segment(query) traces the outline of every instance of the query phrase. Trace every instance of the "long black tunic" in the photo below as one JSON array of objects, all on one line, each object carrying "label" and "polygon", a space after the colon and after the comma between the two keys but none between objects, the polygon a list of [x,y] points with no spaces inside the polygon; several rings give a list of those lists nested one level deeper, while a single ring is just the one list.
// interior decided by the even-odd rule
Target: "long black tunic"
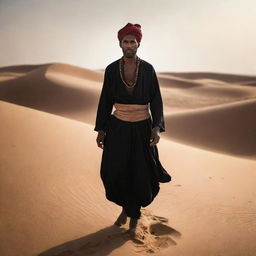
[{"label": "long black tunic", "polygon": [[[158,125],[161,133],[165,131],[165,126],[163,112],[163,104],[158,80],[153,66],[149,63],[141,59],[138,74],[137,82],[131,94],[125,85],[122,81],[119,70],[119,59],[106,66],[103,85],[99,101],[94,131],[104,130],[105,134],[104,147],[102,156],[100,173],[105,189],[107,199],[121,206],[129,204],[136,204],[145,207],[151,203],[159,191],[159,182],[169,182],[171,178],[161,164],[159,160],[158,150],[156,145],[150,146],[150,141],[151,129]],[[124,121],[117,118],[112,114],[113,103],[132,104],[150,104],[151,117],[145,120],[134,122]]]}]

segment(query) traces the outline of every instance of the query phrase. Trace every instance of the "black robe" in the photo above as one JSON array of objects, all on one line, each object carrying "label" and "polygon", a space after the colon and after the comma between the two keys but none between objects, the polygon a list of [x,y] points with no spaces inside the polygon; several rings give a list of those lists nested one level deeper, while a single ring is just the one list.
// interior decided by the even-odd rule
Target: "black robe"
[{"label": "black robe", "polygon": [[[159,160],[158,150],[156,145],[150,146],[150,141],[151,129],[157,125],[160,129],[160,133],[165,131],[165,126],[163,112],[163,104],[158,80],[153,66],[149,63],[141,59],[138,74],[137,82],[131,94],[127,89],[121,78],[119,68],[119,59],[106,66],[103,85],[99,101],[94,131],[105,130],[104,148],[102,155],[100,173],[105,189],[107,199],[121,206],[129,204],[136,204],[144,207],[150,204],[158,193],[160,188],[158,182],[169,182],[171,177],[162,166]],[[134,122],[124,121],[115,117],[112,113],[114,103],[129,104],[150,104],[151,117],[145,120]]]}]

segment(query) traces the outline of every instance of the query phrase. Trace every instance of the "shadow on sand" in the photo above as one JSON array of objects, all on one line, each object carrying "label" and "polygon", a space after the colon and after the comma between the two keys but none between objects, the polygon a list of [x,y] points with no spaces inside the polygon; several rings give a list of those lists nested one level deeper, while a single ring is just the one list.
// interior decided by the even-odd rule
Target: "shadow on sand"
[{"label": "shadow on sand", "polygon": [[121,246],[130,239],[130,237],[126,229],[113,225],[108,227],[107,227],[96,232],[75,240],[70,241],[52,248],[45,251],[37,255],[40,256],[64,256],[87,255],[92,255],[96,252],[103,256],[107,255],[113,250]]}]

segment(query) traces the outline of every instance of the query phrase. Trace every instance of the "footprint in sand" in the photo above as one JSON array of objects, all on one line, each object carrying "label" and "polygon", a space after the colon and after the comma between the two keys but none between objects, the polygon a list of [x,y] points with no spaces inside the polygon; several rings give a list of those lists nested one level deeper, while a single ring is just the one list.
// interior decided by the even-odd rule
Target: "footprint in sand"
[{"label": "footprint in sand", "polygon": [[153,215],[152,212],[146,209],[142,209],[142,214],[140,220],[139,219],[137,230],[136,228],[136,233],[132,240],[134,243],[136,248],[136,252],[146,252],[152,254],[160,251],[161,249],[166,248],[172,245],[178,244],[171,238],[171,235],[178,237],[181,235],[179,232],[167,225],[168,219],[164,217]]},{"label": "footprint in sand", "polygon": [[168,226],[162,223],[154,223],[150,225],[149,228],[150,233],[156,236],[160,236],[164,235],[171,234],[174,232],[175,232],[175,230]]},{"label": "footprint in sand", "polygon": [[168,219],[164,217],[153,215],[152,214],[152,219],[156,221],[165,222],[167,223],[168,221]]}]

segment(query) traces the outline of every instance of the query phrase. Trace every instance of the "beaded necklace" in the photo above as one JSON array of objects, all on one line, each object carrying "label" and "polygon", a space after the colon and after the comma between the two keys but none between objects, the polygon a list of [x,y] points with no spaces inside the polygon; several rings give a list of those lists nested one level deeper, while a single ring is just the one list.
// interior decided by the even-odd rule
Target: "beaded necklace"
[{"label": "beaded necklace", "polygon": [[136,60],[136,65],[135,80],[133,84],[131,85],[130,85],[127,83],[126,82],[123,77],[124,67],[123,69],[124,63],[124,57],[121,57],[119,61],[119,69],[121,78],[126,87],[131,88],[133,88],[136,84],[138,76],[138,72],[140,63],[140,59],[137,55]]}]

